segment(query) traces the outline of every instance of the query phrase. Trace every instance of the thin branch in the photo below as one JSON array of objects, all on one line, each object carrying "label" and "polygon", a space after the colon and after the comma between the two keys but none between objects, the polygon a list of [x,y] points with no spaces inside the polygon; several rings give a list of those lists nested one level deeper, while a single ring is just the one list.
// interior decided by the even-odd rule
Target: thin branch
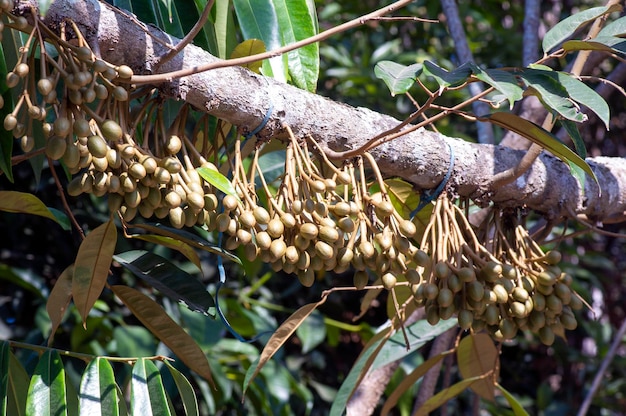
[{"label": "thin branch", "polygon": [[196,36],[200,31],[207,21],[215,0],[209,0],[206,5],[201,15],[198,20],[194,25],[187,35],[179,42],[165,55],[161,56],[154,66],[154,70],[157,71],[160,66],[171,59],[177,54],[186,46],[191,43]]},{"label": "thin branch", "polygon": [[592,383],[592,386],[587,394],[583,403],[576,416],[585,416],[599,387],[602,382],[609,365],[616,353],[618,348],[623,342],[623,338],[626,333],[626,319],[625,319],[618,330],[607,354],[603,360],[599,369]]},{"label": "thin branch", "polygon": [[134,75],[128,82],[135,84],[156,83],[168,82],[174,79],[183,77],[214,69],[235,66],[239,66],[262,60],[269,59],[311,44],[322,41],[334,35],[362,25],[368,21],[390,13],[411,3],[414,0],[400,0],[392,4],[377,10],[369,14],[362,16],[313,36],[286,46],[262,53],[240,58],[219,61],[195,67],[187,68],[162,74],[150,75]]}]

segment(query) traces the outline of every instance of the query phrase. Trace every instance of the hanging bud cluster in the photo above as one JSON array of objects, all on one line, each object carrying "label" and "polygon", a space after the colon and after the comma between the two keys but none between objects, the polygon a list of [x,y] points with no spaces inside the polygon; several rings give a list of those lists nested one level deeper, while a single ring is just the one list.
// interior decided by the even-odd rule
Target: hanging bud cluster
[{"label": "hanging bud cluster", "polygon": [[[531,238],[523,226],[518,224],[505,227],[501,211],[495,210],[490,220],[482,227],[486,229],[484,237],[479,240],[472,226],[468,223],[465,213],[444,195],[437,201],[420,246],[427,258],[421,271],[424,278],[418,284],[413,286],[415,299],[419,306],[425,306],[428,321],[432,324],[456,316],[461,328],[477,331],[485,329],[495,338],[501,340],[513,338],[519,330],[529,330],[538,335],[543,344],[551,345],[556,335],[564,336],[564,329],[574,329],[577,324],[572,310],[583,308],[583,304],[579,296],[571,289],[572,277],[557,268],[562,255],[556,250],[545,253]],[[480,241],[489,241],[489,250]]]}]

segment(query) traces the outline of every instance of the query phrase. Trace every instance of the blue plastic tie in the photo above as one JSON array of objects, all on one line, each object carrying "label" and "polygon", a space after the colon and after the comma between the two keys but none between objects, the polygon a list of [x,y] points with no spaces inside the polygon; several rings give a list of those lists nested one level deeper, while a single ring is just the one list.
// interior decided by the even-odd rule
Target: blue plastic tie
[{"label": "blue plastic tie", "polygon": [[420,202],[415,210],[411,212],[410,217],[412,221],[416,214],[420,211],[428,204],[439,197],[450,178],[454,167],[455,159],[454,153],[453,149],[449,143],[447,143],[449,149],[450,157],[448,170],[439,185],[435,189],[431,191],[427,190],[423,192],[420,198]]},{"label": "blue plastic tie", "polygon": [[259,132],[264,128],[269,120],[272,113],[274,107],[272,102],[271,101],[268,109],[262,121],[261,122],[255,129],[248,133],[244,135],[245,139],[247,140],[258,133]]}]

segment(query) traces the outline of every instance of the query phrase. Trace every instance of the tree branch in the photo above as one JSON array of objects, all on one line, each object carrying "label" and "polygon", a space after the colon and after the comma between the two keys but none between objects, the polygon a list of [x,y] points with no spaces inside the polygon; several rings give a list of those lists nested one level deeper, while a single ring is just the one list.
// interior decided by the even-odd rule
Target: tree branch
[{"label": "tree branch", "polygon": [[[596,220],[621,218],[626,210],[626,160],[602,157],[587,159],[601,184],[602,193],[588,177],[585,192],[570,174],[567,166],[553,156],[544,153],[525,174],[512,183],[498,189],[487,191],[485,186],[495,174],[517,165],[525,152],[503,147],[465,142],[421,129],[370,151],[386,177],[396,176],[414,184],[417,189],[432,189],[440,183],[448,168],[448,144],[452,147],[456,158],[454,171],[448,186],[460,196],[470,197],[480,203],[496,202],[506,206],[523,206],[545,213],[553,219],[572,212]],[[158,86],[166,96],[187,101],[195,107],[240,127],[243,132],[249,132],[260,124],[271,104],[274,110],[265,128],[257,135],[262,138],[285,137],[281,126],[286,122],[298,136],[310,135],[324,147],[337,151],[355,149],[372,137],[399,124],[397,119],[362,108],[354,108],[253,73],[241,67],[229,67],[209,71],[174,80]],[[179,41],[153,27],[140,25],[126,14],[106,4],[93,0],[78,2],[57,0],[51,4],[44,21],[52,29],[60,20],[73,19],[84,32],[93,49],[100,51],[102,58],[112,63],[129,65],[137,74],[151,74],[158,58],[169,51],[165,44],[173,45]],[[196,67],[219,60],[196,46],[188,45],[181,53],[162,65],[158,71],[167,72]],[[31,11],[28,3],[19,3],[20,12],[28,17]]]}]

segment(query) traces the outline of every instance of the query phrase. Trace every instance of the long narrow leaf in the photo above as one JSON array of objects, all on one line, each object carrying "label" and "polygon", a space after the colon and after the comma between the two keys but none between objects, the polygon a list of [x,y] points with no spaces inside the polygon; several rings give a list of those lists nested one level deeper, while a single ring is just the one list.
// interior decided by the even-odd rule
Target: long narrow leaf
[{"label": "long narrow leaf", "polygon": [[19,361],[11,351],[9,354],[9,365],[8,374],[9,382],[7,394],[7,415],[16,416],[20,416],[25,415],[26,404],[27,400],[27,393],[29,388],[30,380],[28,375]]},{"label": "long narrow leaf", "polygon": [[57,330],[63,319],[72,297],[72,281],[74,265],[70,265],[62,272],[50,293],[46,305],[46,309],[51,321],[51,330],[48,342],[49,347],[50,346]]},{"label": "long narrow leaf", "polygon": [[290,316],[271,336],[263,350],[255,367],[250,367],[246,375],[244,383],[244,391],[247,390],[250,384],[263,367],[282,346],[310,314],[319,306],[325,302],[326,298],[316,303],[311,303],[301,307]]},{"label": "long narrow leaf", "polygon": [[89,233],[79,248],[75,262],[74,273],[72,281],[72,293],[76,307],[85,325],[89,312],[100,295],[105,285],[113,255],[117,239],[117,232],[115,224],[111,219]]},{"label": "long narrow leaf", "polygon": [[472,377],[474,378],[465,379],[441,391],[426,401],[422,407],[414,414],[417,416],[427,416],[432,411],[444,405],[446,402],[462,393],[465,389],[471,386],[478,381],[479,381],[484,377]]},{"label": "long narrow leaf", "polygon": [[190,416],[197,416],[199,413],[195,392],[188,379],[169,362],[164,360],[164,363],[172,376],[177,387],[181,401],[185,410],[185,415]]},{"label": "long narrow leaf", "polygon": [[191,246],[183,241],[167,236],[139,234],[135,234],[133,235],[129,235],[130,238],[141,240],[160,245],[177,251],[182,254],[196,266],[200,271],[202,268],[199,256]]},{"label": "long narrow leaf", "polygon": [[406,93],[411,88],[422,71],[422,65],[418,63],[408,66],[402,65],[392,61],[381,61],[376,64],[374,71],[377,78],[382,79],[390,90],[392,96]]},{"label": "long narrow leaf", "polygon": [[575,14],[561,21],[546,33],[542,42],[542,47],[545,53],[549,52],[561,43],[572,36],[581,26],[603,15],[620,9],[620,6],[616,4],[611,7],[604,6],[591,8]]},{"label": "long narrow leaf", "polygon": [[41,357],[35,369],[29,386],[26,404],[26,414],[31,415],[54,415],[58,416],[67,415],[68,406],[67,403],[65,373],[61,359],[58,353],[54,350],[47,350]]},{"label": "long narrow leaf", "polygon": [[[316,35],[316,16],[311,14],[306,0],[273,0],[282,40],[282,45],[288,45],[310,37]],[[319,43],[313,43],[297,49],[288,53],[288,71],[292,82],[298,87],[306,90],[312,92],[316,90],[318,75],[319,75]]]},{"label": "long narrow leaf", "polygon": [[127,286],[116,285],[111,287],[113,291],[120,299],[143,324],[168,347],[190,368],[210,382],[213,387],[215,385],[213,381],[209,364],[205,355],[192,337],[188,334],[175,322],[166,313],[156,302],[140,292]]},{"label": "long narrow leaf", "polygon": [[124,398],[118,395],[118,391],[113,370],[109,362],[104,358],[98,357],[89,363],[83,374],[80,385],[79,402],[80,410],[81,414],[88,415],[104,415],[119,416],[119,402]]},{"label": "long narrow leaf", "polygon": [[156,289],[175,301],[182,302],[191,310],[208,315],[208,309],[215,306],[214,300],[201,283],[193,276],[185,272],[163,257],[143,250],[133,250],[113,256],[114,259],[138,277],[144,280]]},{"label": "long narrow leaf", "polygon": [[20,213],[41,216],[52,220],[58,223],[60,222],[55,215],[49,210],[41,200],[34,195],[29,193],[14,191],[0,191],[0,211],[4,211],[14,213]]},{"label": "long narrow leaf", "polygon": [[144,358],[139,358],[133,367],[131,386],[131,412],[133,415],[150,416],[167,416],[171,415],[170,410],[160,374],[158,369],[152,361]]},{"label": "long narrow leaf", "polygon": [[523,98],[523,89],[518,84],[517,78],[512,74],[506,71],[495,69],[486,69],[484,70],[476,65],[471,65],[474,76],[480,80],[488,84],[504,95],[509,102],[510,109],[512,109],[515,103]]},{"label": "long narrow leaf", "polygon": [[596,176],[587,163],[574,152],[558,140],[554,135],[537,125],[518,116],[508,113],[499,112],[491,115],[489,117],[481,118],[481,121],[488,121],[510,130],[522,136],[543,147],[554,155],[562,160],[569,165],[571,170],[572,165],[577,166],[586,173],[598,183]]},{"label": "long narrow leaf", "polygon": [[530,416],[523,407],[512,394],[499,384],[496,384],[496,386],[507,400],[511,407],[515,416]]}]

